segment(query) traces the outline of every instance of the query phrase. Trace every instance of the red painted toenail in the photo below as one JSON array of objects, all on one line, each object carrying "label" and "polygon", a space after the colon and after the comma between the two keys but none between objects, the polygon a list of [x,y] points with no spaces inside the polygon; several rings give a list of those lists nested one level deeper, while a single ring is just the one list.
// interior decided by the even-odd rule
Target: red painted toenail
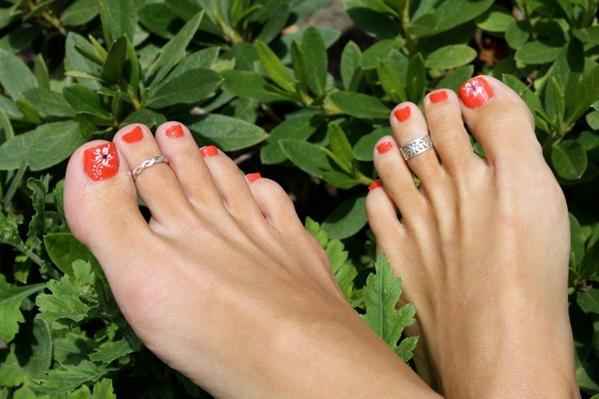
[{"label": "red painted toenail", "polygon": [[460,88],[459,93],[462,100],[465,105],[470,108],[477,108],[493,97],[493,92],[491,87],[483,77],[475,77],[464,83]]},{"label": "red painted toenail", "polygon": [[101,181],[113,177],[118,172],[119,166],[119,159],[116,147],[112,142],[91,147],[85,150],[83,155],[84,169],[89,178],[94,181]]},{"label": "red painted toenail", "polygon": [[393,146],[393,145],[390,141],[386,141],[377,145],[376,150],[381,154],[385,153],[391,150]]},{"label": "red painted toenail", "polygon": [[218,155],[219,150],[216,146],[212,145],[208,146],[205,146],[200,148],[200,154],[205,158],[214,156]]},{"label": "red painted toenail", "polygon": [[143,138],[143,132],[141,128],[142,127],[136,126],[131,131],[127,133],[122,136],[123,141],[128,142],[126,143],[131,143],[139,141]]},{"label": "red painted toenail", "polygon": [[175,124],[170,126],[166,129],[165,134],[167,137],[174,138],[182,137],[184,134],[184,132],[180,124]]},{"label": "red painted toenail", "polygon": [[400,122],[404,122],[406,120],[410,117],[411,111],[409,106],[404,106],[394,111],[394,115]]},{"label": "red painted toenail", "polygon": [[368,186],[368,190],[371,191],[380,187],[383,185],[382,181],[379,179],[378,179],[374,181]]},{"label": "red painted toenail", "polygon": [[447,100],[448,96],[447,92],[444,90],[440,90],[429,94],[429,98],[432,103],[438,103]]},{"label": "red painted toenail", "polygon": [[251,173],[246,175],[246,178],[249,183],[255,182],[256,181],[262,178],[261,174],[257,172],[255,173]]}]

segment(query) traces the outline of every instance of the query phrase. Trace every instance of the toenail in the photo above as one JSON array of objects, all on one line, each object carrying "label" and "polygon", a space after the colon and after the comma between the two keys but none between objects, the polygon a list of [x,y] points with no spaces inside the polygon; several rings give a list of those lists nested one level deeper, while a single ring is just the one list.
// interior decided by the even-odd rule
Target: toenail
[{"label": "toenail", "polygon": [[393,146],[393,144],[389,141],[384,141],[376,146],[377,151],[381,154],[385,153],[391,150]]},{"label": "toenail", "polygon": [[446,91],[444,90],[438,90],[440,91],[436,91],[429,94],[429,98],[432,103],[438,103],[447,100],[448,96]]},{"label": "toenail", "polygon": [[83,155],[84,165],[84,170],[91,180],[96,181],[101,181],[113,177],[118,172],[119,166],[119,159],[116,147],[112,142],[91,147],[85,150]]},{"label": "toenail", "polygon": [[460,88],[459,93],[462,100],[467,107],[472,108],[477,108],[493,97],[493,92],[491,87],[483,77],[475,77],[464,83]]},{"label": "toenail", "polygon": [[131,143],[139,141],[143,138],[143,132],[141,128],[142,127],[136,126],[130,131],[122,136],[123,141],[128,142],[126,143]]},{"label": "toenail", "polygon": [[380,187],[383,185],[382,180],[378,179],[374,181],[368,186],[368,190],[371,191]]},{"label": "toenail", "polygon": [[182,137],[184,134],[182,127],[178,124],[175,124],[170,126],[166,129],[165,134],[167,137],[174,138]]},{"label": "toenail", "polygon": [[406,120],[410,117],[411,111],[409,106],[404,106],[394,111],[394,115],[400,122],[404,122]]},{"label": "toenail", "polygon": [[208,146],[205,146],[200,148],[200,154],[205,158],[214,156],[218,155],[219,150],[216,146],[212,145]]},{"label": "toenail", "polygon": [[258,172],[254,173],[251,173],[246,175],[246,178],[249,183],[255,182],[256,181],[262,178],[261,174]]}]

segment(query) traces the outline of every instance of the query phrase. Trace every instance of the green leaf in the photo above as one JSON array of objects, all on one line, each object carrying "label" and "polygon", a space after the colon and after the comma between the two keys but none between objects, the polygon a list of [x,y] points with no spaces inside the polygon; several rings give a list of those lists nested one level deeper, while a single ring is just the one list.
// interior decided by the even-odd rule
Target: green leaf
[{"label": "green leaf", "polygon": [[257,54],[264,69],[268,77],[283,90],[290,93],[295,92],[295,81],[289,69],[282,63],[277,55],[264,43],[260,41],[256,41],[255,43]]},{"label": "green leaf", "polygon": [[440,48],[429,54],[426,60],[426,67],[433,69],[452,69],[469,63],[476,58],[477,54],[475,50],[470,47],[465,45],[458,44],[456,45],[451,45]]},{"label": "green leaf", "polygon": [[388,127],[382,127],[384,128],[379,128],[366,135],[362,136],[356,143],[353,149],[353,153],[356,160],[362,161],[366,161],[371,162],[373,159],[373,152],[375,144],[383,137],[391,134],[391,129]]},{"label": "green leaf", "polygon": [[69,5],[62,13],[60,18],[63,24],[67,26],[80,26],[87,23],[96,17],[99,13],[96,0],[77,0]]},{"label": "green leaf", "polygon": [[413,352],[418,344],[419,338],[418,336],[410,336],[412,337],[407,337],[401,341],[401,342],[395,350],[395,351],[406,363],[413,358]]},{"label": "green leaf", "polygon": [[313,112],[307,112],[294,117],[290,117],[275,127],[269,134],[266,144],[261,147],[260,152],[260,159],[263,164],[275,164],[283,162],[287,159],[279,144],[279,140],[286,139],[307,140],[316,130],[320,123],[319,113]]},{"label": "green leaf", "polygon": [[254,72],[237,70],[227,70],[220,73],[223,78],[224,78],[223,85],[224,90],[231,94],[242,98],[246,98],[263,102],[268,102],[289,100],[289,98],[282,95],[281,94],[268,89],[268,85],[265,79],[260,75]]},{"label": "green leaf", "polygon": [[[79,364],[71,365],[63,365],[58,368],[54,368],[47,372],[43,379],[39,380],[37,385],[31,387],[37,392],[50,395],[59,395],[69,392],[86,383],[92,383],[98,380],[108,373],[111,369],[105,366],[98,365],[88,360],[82,360]],[[110,399],[111,395],[106,386],[101,386],[98,390],[98,394],[103,391],[102,395],[108,394]],[[90,392],[86,386],[84,391]]]},{"label": "green leaf", "polygon": [[318,30],[314,27],[310,27],[305,30],[302,38],[301,47],[302,53],[307,61],[305,64],[306,68],[308,85],[312,92],[319,96],[319,97],[325,95],[327,74],[327,54],[324,42]]},{"label": "green leaf", "polygon": [[408,66],[406,89],[406,93],[409,100],[415,103],[419,103],[423,96],[426,83],[426,71],[425,62],[421,54],[417,54],[410,59]]},{"label": "green leaf", "polygon": [[390,64],[389,59],[384,61],[380,61],[377,67],[377,73],[382,87],[385,92],[393,102],[398,103],[406,100],[405,87],[405,81],[401,81],[401,76],[397,72]]},{"label": "green leaf", "polygon": [[332,123],[328,125],[329,145],[331,150],[326,152],[340,168],[349,174],[353,174],[353,155],[352,148],[344,132],[341,128],[338,123]]},{"label": "green leaf", "polygon": [[577,295],[577,302],[581,309],[586,313],[594,313],[599,314],[599,289],[595,288],[592,288],[583,292],[579,292]]},{"label": "green leaf", "polygon": [[162,108],[177,104],[183,104],[198,103],[213,94],[222,81],[221,75],[209,69],[197,68],[185,72],[173,78],[168,78],[158,85],[152,87],[145,102],[148,107],[155,108]]},{"label": "green leaf", "polygon": [[5,279],[4,275],[0,274],[0,320],[3,320],[0,324],[0,340],[7,343],[13,340],[19,328],[18,324],[25,320],[20,310],[22,302],[29,296],[43,289],[46,284],[36,284],[24,286],[17,286],[8,284]]},{"label": "green leaf", "polygon": [[65,122],[55,122],[42,125],[31,131],[20,134],[0,146],[0,170],[11,170],[18,169],[23,162],[29,165],[31,171],[37,171],[45,169],[55,165],[68,158],[75,149],[85,142],[79,131],[79,124],[73,121],[67,121]]},{"label": "green leaf", "polygon": [[564,54],[564,48],[552,46],[546,44],[538,41],[533,41],[525,44],[517,50],[514,57],[518,61],[528,65],[536,65],[548,63],[554,61],[562,55]]},{"label": "green leaf", "polygon": [[125,62],[127,51],[127,37],[121,37],[116,39],[110,48],[102,70],[102,78],[110,83],[117,83],[123,76]]},{"label": "green leaf", "polygon": [[512,21],[508,26],[505,33],[505,37],[508,44],[512,49],[518,49],[522,47],[527,41],[530,34],[528,25],[526,21]]},{"label": "green leaf", "polygon": [[160,3],[151,3],[145,4],[138,9],[138,16],[141,24],[150,31],[164,38],[169,39],[173,37],[177,30],[181,28],[182,22],[179,17],[168,4],[162,2]]},{"label": "green leaf", "polygon": [[100,95],[84,85],[78,84],[74,84],[63,88],[63,95],[65,99],[76,111],[90,113],[106,119],[111,120],[112,116],[106,108]]},{"label": "green leaf", "polygon": [[426,14],[417,18],[411,22],[412,26],[425,28],[426,29],[410,30],[418,36],[428,36],[444,32],[474,19],[485,12],[494,3],[493,0],[481,0],[477,1],[467,0],[445,0],[434,10],[434,14]]},{"label": "green leaf", "polygon": [[580,224],[576,218],[573,214],[569,213],[571,245],[570,250],[570,265],[573,270],[578,271],[581,264],[584,258],[585,254],[585,241]]},{"label": "green leaf", "polygon": [[120,37],[125,36],[133,43],[135,31],[137,23],[137,15],[134,4],[132,0],[97,0],[97,4],[100,15],[105,40],[108,46],[112,45]]},{"label": "green leaf", "polygon": [[[76,72],[96,76],[100,76],[101,72],[100,66],[83,56],[77,49],[78,47],[85,50],[85,51],[94,55],[96,51],[92,44],[88,42],[85,38],[73,32],[69,32],[66,39],[65,48],[65,58],[64,63],[66,72]],[[91,89],[97,90],[100,86],[99,83],[93,80],[85,79],[81,83]]]},{"label": "green leaf", "polygon": [[344,113],[359,118],[366,118],[385,119],[388,117],[390,110],[378,98],[359,93],[357,93],[346,91],[338,91],[329,95],[328,99]]},{"label": "green leaf", "polygon": [[355,42],[349,41],[344,48],[341,56],[340,69],[341,78],[344,89],[348,91],[356,91],[358,87],[361,74],[361,67],[362,59],[361,61],[362,54],[360,49]]},{"label": "green leaf", "polygon": [[348,251],[346,251],[343,243],[337,239],[330,239],[327,234],[318,223],[308,217],[305,223],[307,231],[311,234],[325,251],[333,274],[342,292],[347,300],[350,301],[353,299],[354,281],[358,274],[356,269],[349,259]]},{"label": "green leaf", "polygon": [[101,269],[97,261],[91,252],[70,233],[49,233],[44,238],[44,244],[49,257],[52,261],[64,274],[73,275],[72,263],[78,260],[82,260],[88,263],[92,266],[92,271],[98,275]]},{"label": "green leaf", "polygon": [[589,73],[584,76],[584,78],[579,80],[578,83],[573,91],[576,93],[568,103],[566,113],[566,120],[568,124],[572,123],[582,116],[595,101],[599,100],[599,66],[595,66]]},{"label": "green leaf", "polygon": [[42,55],[41,54],[36,57],[34,65],[34,72],[37,82],[39,88],[50,90],[50,81],[48,69],[46,64]]},{"label": "green leaf", "polygon": [[0,84],[8,95],[15,100],[21,98],[24,91],[36,86],[36,81],[35,77],[25,63],[15,55],[3,49],[0,49],[0,72]]},{"label": "green leaf", "polygon": [[599,111],[592,111],[587,114],[585,118],[586,121],[589,126],[590,127],[594,130],[599,130]]},{"label": "green leaf", "polygon": [[354,235],[360,231],[367,223],[367,217],[365,207],[365,197],[354,197],[345,201],[334,210],[326,219],[322,224],[322,228],[328,235],[331,239],[343,239]]},{"label": "green leaf", "polygon": [[[395,350],[402,333],[404,329],[414,323],[415,310],[413,304],[407,304],[397,310],[397,306],[402,290],[402,283],[400,278],[393,276],[391,266],[385,255],[380,255],[375,264],[375,273],[371,273],[367,278],[364,290],[364,305],[365,313],[363,317],[368,324],[391,348]],[[405,346],[401,349],[405,352]]]},{"label": "green leaf", "polygon": [[304,141],[289,139],[281,140],[278,142],[283,152],[291,162],[305,172],[314,176],[322,178],[328,172],[332,169],[331,165],[326,154],[322,150],[320,146]]},{"label": "green leaf", "polygon": [[220,47],[210,47],[195,52],[186,56],[172,71],[169,75],[169,79],[178,76],[187,71],[200,68],[210,69],[217,60],[220,51]]},{"label": "green leaf", "polygon": [[53,352],[53,343],[50,330],[46,322],[37,317],[33,320],[31,355],[26,363],[23,367],[31,378],[41,378],[44,373],[50,368],[52,362]]},{"label": "green leaf", "polygon": [[496,33],[505,32],[513,21],[515,20],[512,15],[498,8],[498,9],[489,11],[482,16],[477,19],[476,23],[479,28],[485,31],[492,32]]},{"label": "green leaf", "polygon": [[474,69],[473,65],[465,65],[454,70],[443,77],[439,82],[436,87],[437,89],[446,88],[453,90],[457,92],[460,86],[466,81],[471,78],[473,73]]},{"label": "green leaf", "polygon": [[55,116],[71,117],[75,115],[75,111],[64,98],[62,94],[49,90],[35,87],[25,91],[23,94],[23,98],[33,106],[39,113],[42,117]]},{"label": "green leaf", "polygon": [[574,180],[581,178],[587,167],[588,160],[587,159],[586,153],[580,144],[573,140],[565,140],[552,147],[551,156],[552,164],[559,176],[565,179]]},{"label": "green leaf", "polygon": [[95,312],[99,302],[98,296],[94,288],[95,275],[91,270],[91,265],[81,260],[78,260],[72,263],[73,275],[63,275],[59,280],[50,280],[47,285],[52,294],[41,294],[37,296],[36,303],[40,311],[39,317],[47,322],[51,327],[54,322],[58,320],[77,323],[88,317],[91,313]]},{"label": "green leaf", "polygon": [[151,82],[150,87],[160,83],[172,69],[175,66],[181,62],[185,57],[186,49],[196,32],[203,18],[203,11],[191,18],[177,34],[162,48],[154,62],[148,68],[146,74],[147,82]]},{"label": "green leaf", "polygon": [[151,129],[167,121],[166,117],[162,114],[153,111],[148,109],[141,109],[138,111],[136,111],[128,115],[122,123],[121,126],[122,127],[128,124],[137,123],[141,123],[146,125]]},{"label": "green leaf", "polygon": [[389,54],[395,49],[400,48],[400,42],[395,39],[389,39],[385,40],[382,40],[376,43],[365,50],[361,58],[362,66],[363,70],[375,69],[377,66],[379,61],[388,58]]},{"label": "green leaf", "polygon": [[263,129],[255,125],[239,119],[223,115],[215,114],[210,114],[191,124],[189,128],[201,144],[206,144],[211,143],[215,144],[224,151],[233,151],[249,147],[265,140],[268,136]]}]

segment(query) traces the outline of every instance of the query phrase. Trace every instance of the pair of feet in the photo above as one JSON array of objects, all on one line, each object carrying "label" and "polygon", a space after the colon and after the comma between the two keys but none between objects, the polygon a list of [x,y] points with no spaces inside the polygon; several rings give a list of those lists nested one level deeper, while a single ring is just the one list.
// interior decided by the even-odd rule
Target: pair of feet
[{"label": "pair of feet", "polygon": [[[288,196],[278,184],[255,173],[244,178],[233,161],[213,146],[198,149],[187,127],[172,121],[159,127],[154,138],[147,127],[135,124],[121,129],[111,142],[93,141],[75,151],[68,166],[65,187],[65,211],[73,234],[90,248],[102,266],[123,314],[144,343],[158,356],[218,397],[434,397],[438,396],[373,333],[344,300],[332,276],[324,253],[303,227]],[[374,163],[382,180],[370,186],[366,210],[380,250],[385,253],[405,283],[405,299],[416,305],[418,322],[412,331],[422,337],[414,359],[420,375],[447,397],[576,397],[572,342],[567,310],[567,269],[569,250],[569,225],[565,201],[536,141],[532,116],[517,94],[492,77],[476,77],[465,84],[458,95],[448,89],[432,93],[424,100],[424,116],[413,103],[398,104],[390,118],[393,136],[383,137],[374,150]],[[398,148],[430,132],[435,148],[404,162]],[[160,153],[170,162],[153,166],[133,179],[129,170]],[[474,155],[463,121],[484,149],[486,160]],[[138,194],[151,211],[152,220],[147,224],[137,207]],[[414,185],[412,172],[422,181],[419,188]]]}]

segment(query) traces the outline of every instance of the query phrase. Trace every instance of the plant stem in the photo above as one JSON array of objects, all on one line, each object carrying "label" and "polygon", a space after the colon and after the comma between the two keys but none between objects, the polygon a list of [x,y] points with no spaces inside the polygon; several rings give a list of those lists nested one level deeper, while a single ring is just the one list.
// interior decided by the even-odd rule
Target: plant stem
[{"label": "plant stem", "polygon": [[3,208],[6,209],[12,198],[16,192],[20,184],[21,180],[22,180],[27,169],[27,163],[22,163],[8,188],[6,193],[3,199]]}]

